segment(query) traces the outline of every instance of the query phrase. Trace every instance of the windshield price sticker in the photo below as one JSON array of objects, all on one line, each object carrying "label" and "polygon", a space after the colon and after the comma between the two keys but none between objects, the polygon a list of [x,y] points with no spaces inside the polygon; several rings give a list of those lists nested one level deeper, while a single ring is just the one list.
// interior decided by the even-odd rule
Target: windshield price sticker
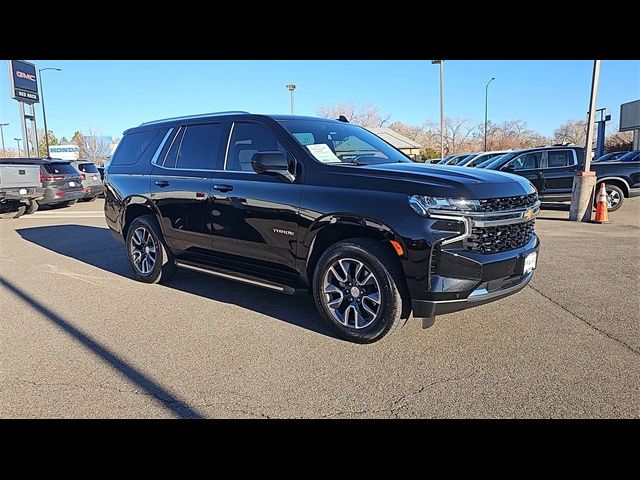
[{"label": "windshield price sticker", "polygon": [[306,145],[306,147],[317,160],[323,163],[342,163],[340,159],[336,156],[327,144],[313,144],[311,145]]}]

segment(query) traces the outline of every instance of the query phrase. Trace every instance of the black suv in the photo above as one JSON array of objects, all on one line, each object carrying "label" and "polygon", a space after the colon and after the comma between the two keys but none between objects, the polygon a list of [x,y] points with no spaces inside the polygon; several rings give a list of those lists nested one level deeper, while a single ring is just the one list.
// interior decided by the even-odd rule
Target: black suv
[{"label": "black suv", "polygon": [[167,280],[179,267],[290,294],[311,290],[319,312],[341,336],[355,342],[373,342],[403,325],[412,312],[428,326],[437,314],[447,313],[490,302],[522,290],[532,277],[539,245],[533,226],[540,205],[533,185],[523,177],[494,171],[416,164],[370,131],[343,121],[306,117],[226,112],[150,122],[126,131],[105,175],[105,214],[108,227],[124,243],[134,275],[140,281],[151,283]]}]

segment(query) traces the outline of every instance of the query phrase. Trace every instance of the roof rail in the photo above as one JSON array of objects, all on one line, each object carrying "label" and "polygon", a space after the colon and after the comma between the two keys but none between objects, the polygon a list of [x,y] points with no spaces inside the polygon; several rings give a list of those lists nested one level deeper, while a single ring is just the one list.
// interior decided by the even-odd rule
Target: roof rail
[{"label": "roof rail", "polygon": [[244,111],[223,111],[219,112],[214,112],[201,114],[173,117],[151,121],[142,123],[140,126],[146,125],[150,125],[169,121],[182,120],[194,119],[206,117],[215,116],[234,114],[250,114],[250,112]]}]

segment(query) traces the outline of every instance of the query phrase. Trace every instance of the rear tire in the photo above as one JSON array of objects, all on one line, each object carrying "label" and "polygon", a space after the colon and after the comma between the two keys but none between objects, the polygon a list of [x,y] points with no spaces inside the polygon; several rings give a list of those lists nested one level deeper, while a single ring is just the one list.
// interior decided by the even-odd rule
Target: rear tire
[{"label": "rear tire", "polygon": [[72,200],[70,200],[66,202],[65,201],[66,206],[70,206],[74,205],[79,201],[76,199]]},{"label": "rear tire", "polygon": [[381,241],[369,238],[354,238],[339,242],[329,247],[318,260],[313,277],[313,296],[319,313],[334,331],[342,338],[357,343],[370,343],[378,341],[386,335],[400,329],[406,322],[410,313],[410,302],[401,268],[397,260]]},{"label": "rear tire", "polygon": [[126,239],[127,254],[135,279],[145,283],[161,283],[175,275],[176,269],[173,257],[166,244],[154,215],[144,215],[134,219],[128,229]]},{"label": "rear tire", "polygon": [[29,204],[26,208],[25,213],[27,215],[35,213],[39,208],[39,204],[35,200],[31,200]]},{"label": "rear tire", "polygon": [[23,205],[19,207],[18,208],[18,209],[13,211],[2,213],[0,213],[0,219],[11,219],[18,218],[22,215],[23,215],[26,209],[27,208]]},{"label": "rear tire", "polygon": [[[613,184],[605,184],[605,188],[607,195],[608,211],[611,212],[618,210],[622,205],[624,201],[624,192],[617,186]],[[597,194],[601,188],[601,184],[598,184],[596,188],[596,196],[594,199],[594,208],[597,208]]]},{"label": "rear tire", "polygon": [[84,198],[80,201],[86,202],[90,202],[95,201],[97,197],[95,196],[92,197]]}]

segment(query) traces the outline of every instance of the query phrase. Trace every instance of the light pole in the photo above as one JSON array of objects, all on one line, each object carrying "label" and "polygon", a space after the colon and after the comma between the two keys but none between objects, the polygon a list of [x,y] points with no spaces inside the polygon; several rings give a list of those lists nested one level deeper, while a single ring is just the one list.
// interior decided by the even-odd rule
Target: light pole
[{"label": "light pole", "polygon": [[600,64],[600,60],[594,60],[588,118],[586,144],[584,150],[584,163],[582,171],[578,170],[573,180],[571,205],[570,208],[569,220],[574,221],[590,221],[593,202],[593,191],[596,184],[596,176],[595,172],[590,171],[593,137],[595,111],[597,99],[597,94],[599,82]]},{"label": "light pole", "polygon": [[495,77],[492,77],[486,85],[485,92],[485,111],[484,132],[484,150],[486,153],[487,149],[487,135],[488,113],[488,88],[490,83],[494,80],[495,80]]},{"label": "light pole", "polygon": [[9,123],[0,123],[0,135],[2,142],[2,151],[4,156],[5,154],[5,145],[4,140],[3,127],[8,126],[9,126]]},{"label": "light pole", "polygon": [[13,139],[17,142],[18,148],[18,155],[20,151],[20,142],[23,140],[19,138],[15,138]]},{"label": "light pole", "polygon": [[296,88],[296,84],[287,84],[286,87],[290,92],[290,107],[291,113],[293,116],[294,112],[294,91]]},{"label": "light pole", "polygon": [[[45,105],[44,100],[44,93],[41,74],[43,71],[50,70],[61,71],[61,68],[47,67],[48,68],[38,69],[40,80],[40,91],[42,107],[45,132],[46,154],[48,159],[50,157],[49,146],[48,131],[46,117]],[[36,147],[36,153],[37,151],[37,145]]]},{"label": "light pole", "polygon": [[442,160],[444,157],[444,97],[443,99],[444,93],[443,87],[444,75],[444,70],[443,72],[444,64],[444,60],[432,60],[432,64],[440,64],[440,122],[441,158]]}]

